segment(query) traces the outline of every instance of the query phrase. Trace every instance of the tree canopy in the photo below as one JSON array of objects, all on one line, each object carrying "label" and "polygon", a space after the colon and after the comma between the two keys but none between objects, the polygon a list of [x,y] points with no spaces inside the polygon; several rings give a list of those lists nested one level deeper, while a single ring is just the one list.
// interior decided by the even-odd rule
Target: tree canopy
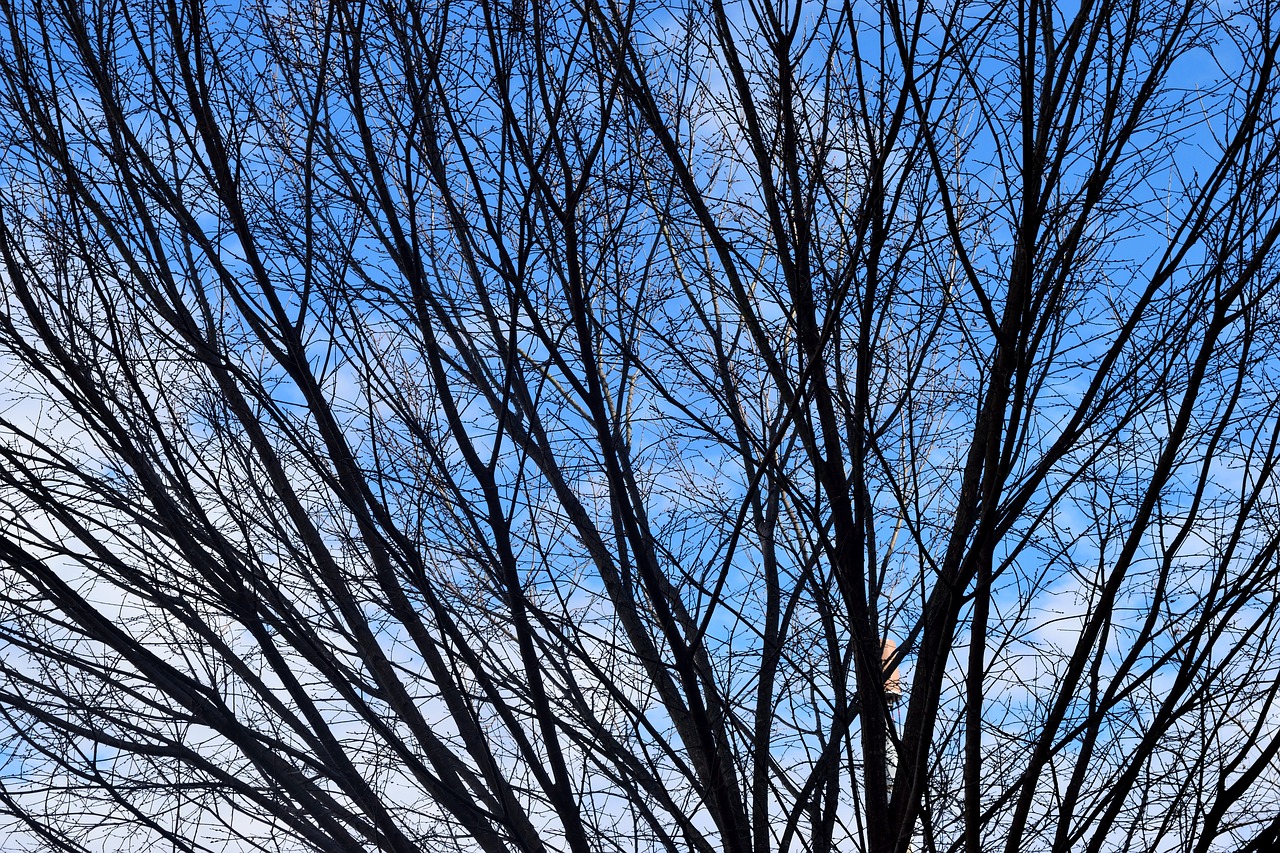
[{"label": "tree canopy", "polygon": [[0,0],[0,755],[0,806],[11,849],[88,850],[946,853],[1260,849],[1280,835],[1280,490],[1277,10],[1216,0],[328,0]]}]

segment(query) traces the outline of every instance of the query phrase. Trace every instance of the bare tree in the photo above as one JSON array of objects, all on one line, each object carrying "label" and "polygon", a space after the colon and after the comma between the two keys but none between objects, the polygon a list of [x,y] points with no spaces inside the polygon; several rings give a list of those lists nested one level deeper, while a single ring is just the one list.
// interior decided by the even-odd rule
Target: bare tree
[{"label": "bare tree", "polygon": [[1197,851],[1264,847],[1280,828],[1280,490],[1280,340],[1276,9],[1206,0],[958,0],[943,4],[724,0],[241,0],[0,0],[0,252],[4,270],[0,338],[7,388],[0,428],[0,804],[12,849],[639,851]]}]

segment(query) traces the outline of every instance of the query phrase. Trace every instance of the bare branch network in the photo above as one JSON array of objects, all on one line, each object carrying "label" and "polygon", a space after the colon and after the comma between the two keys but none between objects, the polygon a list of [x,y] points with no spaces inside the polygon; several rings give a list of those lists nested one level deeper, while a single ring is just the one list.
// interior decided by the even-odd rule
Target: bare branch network
[{"label": "bare branch network", "polygon": [[0,0],[0,831],[4,850],[626,853],[1003,853],[1268,849],[1280,836],[1280,307],[1279,12],[1270,0],[829,0]]}]

